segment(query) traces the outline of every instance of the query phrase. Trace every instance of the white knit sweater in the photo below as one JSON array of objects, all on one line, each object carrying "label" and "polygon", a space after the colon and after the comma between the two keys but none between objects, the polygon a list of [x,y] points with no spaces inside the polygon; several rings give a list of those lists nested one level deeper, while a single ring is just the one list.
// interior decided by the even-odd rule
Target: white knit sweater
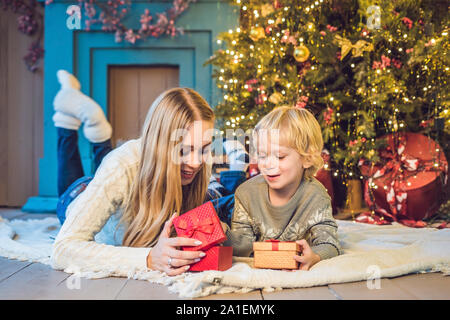
[{"label": "white knit sweater", "polygon": [[52,267],[56,269],[87,271],[108,271],[117,276],[127,276],[132,273],[147,270],[147,257],[151,248],[121,247],[123,236],[123,225],[116,230],[117,223],[123,213],[131,186],[138,169],[140,150],[140,139],[129,141],[112,151],[104,158],[93,179],[86,188],[68,207],[66,213],[66,219],[54,243],[51,258]]}]

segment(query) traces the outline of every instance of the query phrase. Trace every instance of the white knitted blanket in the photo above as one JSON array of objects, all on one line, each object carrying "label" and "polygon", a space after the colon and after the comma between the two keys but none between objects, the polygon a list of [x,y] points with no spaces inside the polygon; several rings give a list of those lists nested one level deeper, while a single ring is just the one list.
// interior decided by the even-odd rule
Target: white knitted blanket
[{"label": "white knitted blanket", "polygon": [[[318,286],[327,284],[369,280],[376,278],[394,277],[411,273],[424,272],[442,272],[446,275],[450,274],[450,229],[439,230],[430,228],[418,229],[410,228],[397,224],[381,226],[370,225],[338,220],[338,233],[344,253],[337,257],[319,262],[309,271],[298,271],[292,272],[252,268],[252,258],[235,258],[232,268],[223,272],[217,271],[193,272],[174,277],[169,277],[157,271],[143,272],[139,273],[129,270],[128,277],[167,285],[170,291],[177,293],[184,298],[190,298],[230,292],[247,292],[257,289],[271,291],[286,288],[294,288]],[[0,256],[15,259],[50,264],[51,245],[59,229],[59,221],[52,217],[40,220],[15,220],[9,221],[0,217]],[[64,271],[88,278],[100,278],[115,275],[107,270],[73,270],[69,268]]]}]

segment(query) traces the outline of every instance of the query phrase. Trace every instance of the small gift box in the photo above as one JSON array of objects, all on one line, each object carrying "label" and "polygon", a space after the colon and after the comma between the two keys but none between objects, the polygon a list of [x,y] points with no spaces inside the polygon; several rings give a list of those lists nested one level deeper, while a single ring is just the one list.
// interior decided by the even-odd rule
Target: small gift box
[{"label": "small gift box", "polygon": [[223,271],[229,269],[232,265],[232,260],[233,248],[225,246],[215,246],[210,248],[205,251],[206,256],[202,258],[199,262],[191,265],[189,271],[199,271],[214,270]]},{"label": "small gift box", "polygon": [[173,223],[178,236],[183,237],[194,238],[201,241],[202,245],[191,247],[183,247],[183,250],[190,251],[195,251],[204,250],[222,242],[226,240],[227,238],[222,228],[220,221],[212,203],[209,201],[204,204],[185,213],[173,220]]},{"label": "small gift box", "polygon": [[257,268],[282,269],[298,269],[298,263],[293,257],[294,255],[298,255],[300,251],[300,246],[296,242],[273,240],[268,240],[264,242],[253,242],[254,258],[254,267]]}]

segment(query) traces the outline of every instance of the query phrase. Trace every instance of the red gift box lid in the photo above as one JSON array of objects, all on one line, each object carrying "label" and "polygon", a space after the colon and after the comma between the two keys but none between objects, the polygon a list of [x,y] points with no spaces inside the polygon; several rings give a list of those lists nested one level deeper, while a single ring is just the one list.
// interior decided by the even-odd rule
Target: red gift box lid
[{"label": "red gift box lid", "polygon": [[209,201],[202,205],[183,214],[178,217],[174,218],[173,223],[178,236],[183,237],[194,238],[202,241],[202,244],[198,246],[183,247],[183,250],[192,251],[197,251],[209,248],[226,240],[227,238],[222,228],[220,221],[212,203]]}]

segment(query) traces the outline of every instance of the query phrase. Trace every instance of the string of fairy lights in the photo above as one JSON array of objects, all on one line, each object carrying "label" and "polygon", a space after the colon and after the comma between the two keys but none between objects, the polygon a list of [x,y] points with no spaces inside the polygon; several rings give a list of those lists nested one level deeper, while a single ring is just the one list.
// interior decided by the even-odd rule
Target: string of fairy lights
[{"label": "string of fairy lights", "polygon": [[[339,98],[329,92],[326,96],[326,106],[332,108],[330,144],[332,150],[347,150],[354,153],[352,161],[330,167],[326,163],[324,167],[346,184],[349,179],[364,179],[355,168],[358,159],[364,156],[375,157],[375,150],[378,145],[375,130],[384,130],[386,134],[393,134],[409,131],[408,121],[402,108],[408,109],[423,101],[427,102],[426,119],[421,119],[423,123],[439,117],[446,119],[446,125],[450,125],[450,116],[447,105],[442,103],[446,98],[439,89],[447,86],[449,70],[438,57],[448,55],[448,27],[444,26],[439,37],[426,35],[418,28],[419,36],[428,40],[426,45],[430,50],[443,40],[447,45],[439,45],[440,52],[429,54],[420,68],[410,68],[408,80],[398,76],[398,70],[407,67],[402,64],[410,54],[417,40],[405,30],[399,28],[392,30],[387,28],[377,31],[376,36],[386,40],[382,52],[377,48],[377,53],[385,57],[389,62],[388,67],[367,68],[366,73],[368,87],[348,87],[343,95],[353,98],[353,104],[361,106],[353,110],[345,110]],[[320,14],[322,5],[331,3],[327,0],[307,1],[293,8],[294,3],[277,9],[283,13],[276,15],[264,12],[267,8],[249,1],[235,0],[234,3],[240,7],[241,12],[247,19],[248,26],[241,25],[228,31],[228,37],[218,39],[217,43],[220,47],[226,43],[227,48],[223,50],[229,63],[218,69],[219,73],[216,83],[223,93],[224,105],[230,106],[233,116],[225,119],[224,124],[225,129],[234,129],[251,124],[271,109],[278,99],[282,105],[287,101],[294,101],[300,96],[313,97],[315,92],[327,89],[316,86],[307,90],[302,86],[302,74],[298,74],[297,81],[288,78],[283,70],[277,70],[277,65],[269,63],[270,59],[263,59],[265,55],[277,59],[282,59],[288,52],[289,41],[295,42],[297,46],[325,48],[325,36],[320,36],[318,42],[306,34],[300,34],[295,40],[288,32],[294,23],[301,23],[295,15],[301,11],[311,19]],[[249,110],[242,104],[241,99],[252,94],[255,89],[257,93],[257,108]],[[270,94],[272,88],[266,88],[262,85],[268,76],[275,77],[279,88],[278,95]],[[353,32],[361,34],[361,39],[371,40],[375,32],[366,30],[362,25],[352,26]],[[255,65],[254,81],[250,79],[244,82],[238,75],[239,72],[253,70],[248,64]],[[351,59],[347,63],[353,72],[358,72],[365,59]],[[308,60],[310,70],[320,70],[321,66],[312,53]],[[303,25],[305,32],[317,33],[315,22],[310,20]],[[249,37],[254,41],[248,47],[242,48],[241,40]],[[415,84],[426,84],[420,88],[411,88],[407,83],[415,77]],[[439,167],[439,149],[429,151],[437,155],[434,166]],[[269,52],[263,52],[259,43],[269,44]],[[344,127],[346,137],[339,136]],[[278,1],[272,2],[267,2],[273,8]],[[357,141],[349,148],[348,141]],[[248,39],[243,43],[248,45]]]}]

